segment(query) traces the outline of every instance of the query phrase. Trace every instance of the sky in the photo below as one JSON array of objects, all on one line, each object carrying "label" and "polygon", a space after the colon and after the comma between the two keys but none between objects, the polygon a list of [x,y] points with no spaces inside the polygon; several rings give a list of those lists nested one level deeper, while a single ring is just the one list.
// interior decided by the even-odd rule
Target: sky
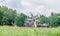
[{"label": "sky", "polygon": [[23,13],[30,16],[30,13],[33,13],[35,15],[40,14],[41,15],[50,16],[51,12],[58,13],[60,13],[60,0],[0,0],[0,4],[1,6],[5,6],[9,8],[13,9],[17,11],[17,13]]}]

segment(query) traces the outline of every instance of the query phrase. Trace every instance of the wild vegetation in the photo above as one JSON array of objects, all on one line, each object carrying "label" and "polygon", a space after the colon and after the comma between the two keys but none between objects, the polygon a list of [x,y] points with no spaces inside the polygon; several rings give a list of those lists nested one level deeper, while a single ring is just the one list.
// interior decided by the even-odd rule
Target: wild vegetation
[{"label": "wild vegetation", "polygon": [[54,28],[37,28],[25,27],[19,27],[7,26],[0,26],[0,36],[60,36],[60,27]]},{"label": "wild vegetation", "polygon": [[[43,15],[37,16],[37,18],[40,21],[41,24],[47,23],[46,24],[49,24],[50,27],[49,28],[41,28],[41,27],[39,28],[37,27],[37,28],[33,28],[33,27],[23,27],[24,26],[24,22],[27,19],[27,17],[29,17],[29,16],[26,15],[22,13],[18,14],[18,13],[16,13],[16,10],[11,9],[3,6],[0,6],[0,36],[60,36],[60,27],[57,27],[60,26],[60,13],[54,13],[52,11],[51,16],[47,17]],[[31,17],[30,17],[31,18]],[[16,25],[16,26],[15,25]],[[15,27],[14,26],[15,26]],[[19,26],[19,27],[18,27]],[[52,27],[52,28],[51,27]],[[54,28],[53,28],[54,27]],[[56,27],[56,28],[55,28]]]},{"label": "wild vegetation", "polygon": [[[15,26],[16,25],[21,27],[24,26],[24,21],[28,18],[26,17],[30,17],[22,13],[19,14],[15,12],[17,11],[3,6],[0,6],[0,25],[4,26],[3,25]],[[37,16],[37,18],[40,22],[42,24],[47,23],[45,24],[49,24],[50,27],[55,27],[60,26],[60,13],[53,13],[52,11],[51,16],[47,17],[43,15]]]}]

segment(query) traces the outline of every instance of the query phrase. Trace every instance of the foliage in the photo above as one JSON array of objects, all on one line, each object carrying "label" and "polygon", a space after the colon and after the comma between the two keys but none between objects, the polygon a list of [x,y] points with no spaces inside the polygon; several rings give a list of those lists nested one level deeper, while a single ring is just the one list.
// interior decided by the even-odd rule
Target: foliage
[{"label": "foliage", "polygon": [[60,14],[53,14],[55,15],[51,15],[49,18],[50,22],[49,21],[50,25],[50,26],[57,27],[55,26],[60,26]]},{"label": "foliage", "polygon": [[40,23],[44,24],[42,23],[48,23],[48,18],[43,15],[39,15],[41,16],[38,18],[40,21]]},{"label": "foliage", "polygon": [[[0,24],[2,25],[13,25],[14,24],[16,15],[16,11],[3,6],[2,8],[0,5]],[[13,24],[12,24],[12,23],[13,23]]]},{"label": "foliage", "polygon": [[19,26],[24,26],[24,21],[26,20],[27,16],[25,14],[21,13],[21,14],[17,16],[16,21],[16,25]]},{"label": "foliage", "polygon": [[51,16],[47,17],[43,16],[45,15],[39,15],[41,16],[37,18],[41,21],[39,22],[43,24],[45,23],[50,25],[48,26],[55,27],[60,26],[60,13],[51,13]]},{"label": "foliage", "polygon": [[[30,17],[28,16],[27,16],[24,14],[23,13],[19,14],[16,13],[16,10],[11,9],[3,6],[1,7],[0,5],[0,25],[15,25],[16,24],[18,26],[24,26],[24,21],[25,21],[27,17]],[[49,26],[54,27],[60,26],[60,13],[53,13],[52,11],[51,16],[47,17],[43,15],[40,15],[38,18],[38,14],[36,18],[39,19],[41,24],[45,24],[43,23],[49,24]]]},{"label": "foliage", "polygon": [[0,25],[2,25],[3,19],[4,14],[3,13],[0,9]]}]

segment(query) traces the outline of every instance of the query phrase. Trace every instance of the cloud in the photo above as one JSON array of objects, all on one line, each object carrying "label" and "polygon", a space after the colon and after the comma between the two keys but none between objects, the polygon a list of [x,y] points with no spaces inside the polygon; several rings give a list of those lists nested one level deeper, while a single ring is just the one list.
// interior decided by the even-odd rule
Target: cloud
[{"label": "cloud", "polygon": [[[0,5],[6,6],[13,9],[16,9],[18,13],[24,13],[28,15],[30,15],[30,11],[31,12],[35,15],[39,14],[38,13],[42,15],[42,14],[46,16],[50,16],[51,11],[52,12],[56,12],[54,11],[58,12],[60,11],[60,6],[59,3],[60,5],[60,0],[0,0]],[[58,11],[58,10],[59,10],[59,11]]]},{"label": "cloud", "polygon": [[25,14],[30,16],[30,13],[33,13],[34,16],[38,14],[48,16],[50,16],[50,13],[54,10],[48,9],[44,9],[46,8],[42,5],[38,6],[36,6],[32,8],[31,7],[29,8],[20,9],[20,13],[21,12]]},{"label": "cloud", "polygon": [[50,13],[53,11],[50,9],[46,9],[44,5],[38,5],[34,3],[30,4],[32,3],[26,0],[24,1],[25,0],[21,1],[23,3],[21,3],[23,7],[24,8],[20,9],[20,12],[24,13],[28,15],[30,14],[30,12],[34,14],[34,15],[41,14],[42,16],[42,14],[46,16],[48,16],[46,15],[50,16]]},{"label": "cloud", "polygon": [[60,4],[60,0],[30,0],[31,2],[36,3],[43,4],[51,6],[55,6]]},{"label": "cloud", "polygon": [[[21,5],[19,4],[18,5],[18,1],[14,0],[2,0],[4,1],[0,1],[0,5],[9,7],[10,8],[19,8],[17,7]],[[19,0],[19,2],[19,3],[21,2]]]},{"label": "cloud", "polygon": [[21,0],[21,5],[24,6],[31,6],[33,4],[31,3],[26,0]]}]

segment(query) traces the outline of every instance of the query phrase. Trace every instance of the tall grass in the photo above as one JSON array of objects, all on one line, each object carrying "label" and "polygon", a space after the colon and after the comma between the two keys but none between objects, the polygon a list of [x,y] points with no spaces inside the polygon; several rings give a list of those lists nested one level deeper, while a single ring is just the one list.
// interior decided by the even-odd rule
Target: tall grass
[{"label": "tall grass", "polygon": [[54,28],[34,28],[22,27],[17,27],[5,26],[0,26],[0,36],[60,36],[60,27]]}]

